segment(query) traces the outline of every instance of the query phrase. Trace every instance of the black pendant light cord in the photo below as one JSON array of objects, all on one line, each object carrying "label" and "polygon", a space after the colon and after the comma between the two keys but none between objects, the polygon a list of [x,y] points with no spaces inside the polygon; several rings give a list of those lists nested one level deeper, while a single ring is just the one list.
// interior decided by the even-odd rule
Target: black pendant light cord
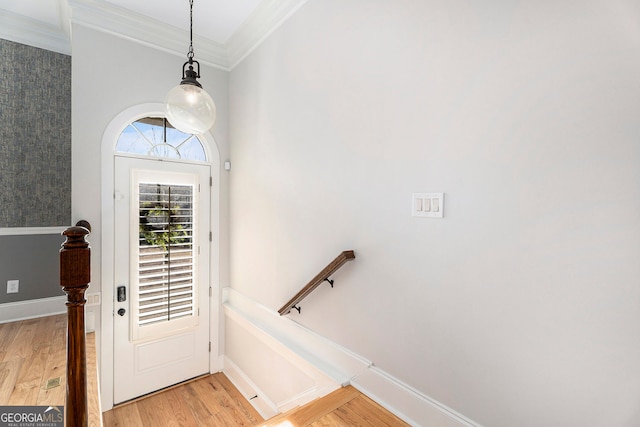
[{"label": "black pendant light cord", "polygon": [[192,60],[194,56],[193,45],[193,0],[189,0],[190,6],[190,42],[189,51],[187,55],[187,56],[190,61]]},{"label": "black pendant light cord", "polygon": [[[187,54],[187,62],[184,63],[183,68],[183,75],[181,84],[187,84],[194,85],[201,88],[202,87],[196,79],[200,77],[200,66],[198,61],[194,60],[193,39],[193,0],[189,0],[190,8],[190,41],[189,50]],[[194,70],[194,65],[197,65],[197,70]]]}]

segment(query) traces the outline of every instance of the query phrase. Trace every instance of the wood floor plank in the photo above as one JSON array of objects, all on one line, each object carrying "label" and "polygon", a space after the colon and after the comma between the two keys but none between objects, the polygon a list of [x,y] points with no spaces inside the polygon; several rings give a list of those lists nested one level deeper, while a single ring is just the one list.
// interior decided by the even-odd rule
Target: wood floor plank
[{"label": "wood floor plank", "polygon": [[8,323],[0,324],[0,362],[4,361],[7,354],[11,348],[11,344],[14,340],[17,334],[20,327],[20,322],[12,322]]},{"label": "wood floor plank", "polygon": [[312,423],[308,426],[317,427],[351,427],[345,423],[342,419],[333,412],[331,412]]},{"label": "wood floor plank", "polygon": [[219,417],[210,414],[199,418],[198,419],[198,423],[195,425],[200,426],[227,426],[230,424],[225,424],[223,420],[222,422]]},{"label": "wood floor plank", "polygon": [[176,392],[178,393],[188,406],[193,414],[197,414],[199,417],[208,418],[220,411],[220,408],[210,400],[206,398],[207,397],[198,391],[202,388],[195,382],[201,381],[199,379],[198,381],[186,384],[184,386],[176,388]]},{"label": "wood floor plank", "polygon": [[214,374],[204,379],[211,398],[215,400],[220,407],[222,408],[220,412],[225,412],[230,413],[238,426],[252,426],[263,420],[253,407],[248,404],[244,398],[223,374]]},{"label": "wood floor plank", "polygon": [[295,410],[286,415],[279,415],[262,424],[266,426],[274,426],[285,425],[293,427],[310,426],[316,427],[355,426],[369,427],[373,426],[378,427],[386,426],[397,427],[408,427],[409,425],[395,416],[351,386],[337,390],[331,394]]},{"label": "wood floor plank", "polygon": [[18,375],[17,383],[29,382],[36,380],[41,381],[44,374],[47,362],[50,356],[50,347],[46,346],[47,347],[40,347],[23,360],[22,368]]},{"label": "wood floor plank", "polygon": [[312,404],[308,404],[303,406],[288,417],[287,420],[294,426],[305,426],[319,419],[325,415],[334,411],[351,400],[360,395],[360,392],[351,386],[347,386],[339,389],[320,399]]},{"label": "wood floor plank", "polygon": [[[206,394],[207,390],[206,381],[202,378],[199,379],[177,387],[173,391],[183,403],[190,411],[194,418],[196,425],[222,425],[215,421],[220,418],[216,416],[222,409]],[[139,404],[145,404],[142,400]]]},{"label": "wood floor plank", "polygon": [[[0,324],[0,405],[10,405],[29,406],[38,405],[63,406],[65,401],[66,387],[66,353],[67,315],[57,315]],[[87,360],[89,393],[88,397],[89,409],[89,425],[97,427],[101,425],[101,413],[99,406],[96,359],[95,337],[90,333],[87,337]],[[47,380],[61,378],[59,386],[46,390]]]},{"label": "wood floor plank", "polygon": [[[351,386],[344,387],[317,401],[265,422],[258,413],[233,385],[224,374],[218,373],[189,382],[129,404],[120,406],[104,414],[104,426],[115,426],[139,427],[152,426],[230,426],[277,425],[286,420],[288,426],[294,427],[310,425],[314,427],[357,426],[381,426],[404,427],[408,425]],[[59,315],[41,319],[34,319],[0,325],[0,401],[0,405],[42,405],[63,406],[66,386],[66,315]],[[95,362],[95,334],[87,334],[87,350],[94,358],[86,358],[89,375]],[[43,390],[48,379],[61,377],[61,385],[50,390]],[[98,393],[91,393],[90,411],[100,414],[95,408],[99,404]],[[90,415],[90,427],[100,427],[100,417]],[[97,390],[97,376],[88,378],[90,388]]]},{"label": "wood floor plank", "polygon": [[170,409],[170,405],[163,393],[159,393],[132,404],[137,406],[143,421],[143,426],[179,426],[178,421],[173,418]]},{"label": "wood floor plank", "polygon": [[[125,405],[119,406],[105,413],[104,420],[105,427],[120,426],[208,426],[252,426],[263,420],[255,410],[221,372],[189,382]],[[139,422],[136,417],[140,418]]]},{"label": "wood floor plank", "polygon": [[219,383],[241,411],[249,423],[245,425],[254,425],[265,420],[262,417],[257,411],[244,397],[224,374],[220,373],[212,375]]},{"label": "wood floor plank", "polygon": [[2,400],[0,404],[17,405],[35,405],[40,392],[42,380],[49,357],[49,341],[53,332],[50,323],[43,318],[25,320],[1,325],[0,332],[0,342],[6,344],[3,355],[3,361],[14,361],[15,371],[10,374],[15,381],[11,386],[5,377],[1,386]]},{"label": "wood floor plank", "polygon": [[63,316],[61,315],[57,316],[52,316],[45,319],[41,319],[37,322],[35,331],[31,341],[32,351],[36,352],[45,347],[49,348],[54,335],[58,317]]},{"label": "wood floor plank", "polygon": [[142,426],[145,425],[139,412],[137,404],[129,404],[118,407],[116,410],[111,410],[104,413],[104,426],[119,427]]},{"label": "wood floor plank", "polygon": [[236,418],[236,415],[231,411],[226,410],[222,410],[212,416],[213,424],[215,426],[227,426],[225,427],[234,426],[251,426],[253,425],[244,418]]},{"label": "wood floor plank", "polygon": [[[65,402],[66,386],[66,350],[51,352],[46,364],[42,381],[43,383],[39,390],[38,398],[34,405],[63,406]],[[49,379],[54,379],[56,378],[60,378],[60,385],[50,389],[45,389],[44,387]]]},{"label": "wood floor plank", "polygon": [[41,381],[39,379],[18,383],[15,385],[8,402],[7,405],[14,406],[31,406],[31,403],[36,402],[39,394]]},{"label": "wood floor plank", "polygon": [[102,413],[100,399],[99,381],[98,374],[97,359],[96,336],[95,331],[86,335],[86,345],[87,355],[86,359],[87,367],[87,382],[88,394],[87,399],[89,414],[88,423],[89,421],[89,427],[101,427],[103,422],[102,419]]},{"label": "wood floor plank", "polygon": [[173,417],[179,426],[193,426],[199,424],[195,417],[188,404],[182,398],[175,388],[164,393]]},{"label": "wood floor plank", "polygon": [[347,405],[348,403],[334,410],[332,413],[342,420],[345,424],[354,427],[378,427],[382,424],[376,424],[368,421],[364,416],[364,414],[360,414],[356,411],[351,410]]},{"label": "wood floor plank", "polygon": [[0,363],[0,405],[4,406],[7,405],[13,392],[19,372],[20,372],[22,364],[22,360],[16,359],[10,359],[10,360]]},{"label": "wood floor plank", "polygon": [[193,383],[193,387],[196,394],[207,409],[209,414],[214,415],[229,410],[226,408],[231,408],[232,402],[228,397],[226,393],[219,383],[211,377],[207,377]]},{"label": "wood floor plank", "polygon": [[358,398],[354,399],[344,406],[357,413],[374,425],[379,426],[404,427],[409,425],[393,414],[385,409],[365,395],[361,394]]},{"label": "wood floor plank", "polygon": [[320,399],[265,421],[261,419],[257,422],[244,415],[249,404],[223,373],[217,373],[176,387],[116,408],[106,413],[104,417],[105,427],[122,426],[207,426],[219,426],[223,427],[238,426],[335,427],[376,426],[408,427],[408,425],[354,388],[349,386],[339,389]]},{"label": "wood floor plank", "polygon": [[9,345],[11,352],[6,354],[4,359],[5,361],[18,359],[22,360],[31,355],[32,351],[32,340],[36,330],[38,321],[36,318],[19,322],[19,328],[15,337]]},{"label": "wood floor plank", "polygon": [[53,321],[55,321],[55,326],[53,334],[50,345],[52,352],[62,351],[66,351],[67,330],[67,326],[66,315],[62,315],[60,316],[54,316]]},{"label": "wood floor plank", "polygon": [[274,416],[262,423],[261,423],[260,427],[271,426],[278,425],[286,421],[288,417],[301,408],[299,407],[295,407],[283,413]]}]

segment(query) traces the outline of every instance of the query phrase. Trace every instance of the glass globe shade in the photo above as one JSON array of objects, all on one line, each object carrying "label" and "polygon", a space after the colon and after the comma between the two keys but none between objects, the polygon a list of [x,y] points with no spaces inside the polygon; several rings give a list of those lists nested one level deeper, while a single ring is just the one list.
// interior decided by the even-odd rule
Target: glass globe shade
[{"label": "glass globe shade", "polygon": [[190,84],[181,84],[171,89],[167,95],[165,106],[166,117],[172,126],[185,133],[194,134],[201,134],[207,131],[213,126],[216,116],[216,107],[214,102],[210,95],[200,87]]}]

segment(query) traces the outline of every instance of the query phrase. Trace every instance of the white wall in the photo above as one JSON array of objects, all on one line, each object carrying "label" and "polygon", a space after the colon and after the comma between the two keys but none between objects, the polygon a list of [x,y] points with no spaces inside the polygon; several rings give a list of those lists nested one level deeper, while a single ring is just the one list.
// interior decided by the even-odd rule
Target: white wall
[{"label": "white wall", "polygon": [[[231,281],[233,288],[275,311],[342,250],[354,249],[358,258],[336,274],[336,289],[322,286],[302,304],[302,314],[290,315],[305,326],[373,361],[378,367],[477,422],[489,426],[600,425],[633,426],[640,424],[640,309],[640,140],[640,3],[631,0],[438,2],[430,0],[311,0],[230,73],[231,198]],[[411,218],[412,192],[446,192],[444,220]],[[75,133],[73,154],[87,156],[91,139]],[[91,189],[75,181],[74,192]]]},{"label": "white wall", "polygon": [[[174,55],[78,25],[73,25],[72,94],[72,206],[73,220],[86,219],[92,224],[93,230],[89,240],[92,248],[92,282],[88,292],[100,292],[113,283],[101,284],[101,241],[101,219],[112,216],[112,212],[101,212],[101,169],[110,163],[105,159],[101,159],[101,146],[106,126],[121,112],[132,106],[150,103],[162,103],[168,90],[180,82],[182,66],[187,57]],[[216,124],[212,131],[222,160],[229,158],[228,131],[228,72],[202,64],[200,83],[215,99],[218,114]],[[228,261],[228,175],[224,172],[220,176],[221,199],[220,274],[221,281],[225,286],[229,281]],[[100,313],[96,311],[97,330],[101,331]],[[110,340],[110,335],[102,338]],[[217,287],[222,288],[218,282]]]}]

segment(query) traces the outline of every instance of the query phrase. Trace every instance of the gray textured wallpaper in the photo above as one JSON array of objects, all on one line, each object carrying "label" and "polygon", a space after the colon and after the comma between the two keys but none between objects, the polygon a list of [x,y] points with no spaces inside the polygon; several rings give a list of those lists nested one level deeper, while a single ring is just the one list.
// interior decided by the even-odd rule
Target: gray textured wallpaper
[{"label": "gray textured wallpaper", "polygon": [[53,52],[0,39],[0,227],[40,227],[69,225],[71,221],[71,56]]}]

